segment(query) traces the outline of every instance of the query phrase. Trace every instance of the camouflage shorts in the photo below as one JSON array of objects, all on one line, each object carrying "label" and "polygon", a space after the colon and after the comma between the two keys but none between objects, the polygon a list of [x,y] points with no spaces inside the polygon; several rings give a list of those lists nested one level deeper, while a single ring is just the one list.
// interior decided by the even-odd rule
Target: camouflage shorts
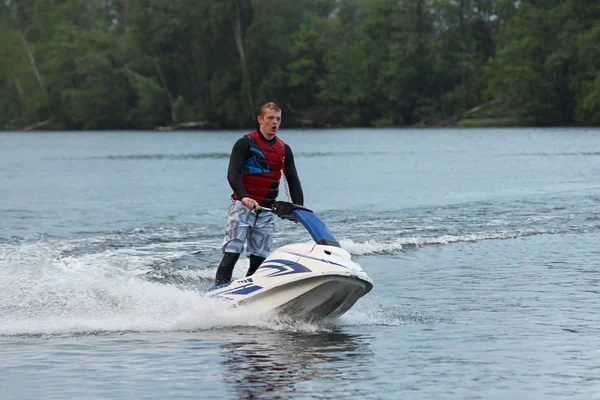
[{"label": "camouflage shorts", "polygon": [[273,239],[275,224],[275,218],[273,213],[269,212],[263,212],[257,215],[255,211],[251,211],[242,205],[241,201],[232,199],[229,209],[225,237],[221,248],[222,252],[241,253],[244,249],[244,244],[247,240],[247,246],[246,253],[249,255],[255,255],[261,257],[267,257],[270,251]]}]

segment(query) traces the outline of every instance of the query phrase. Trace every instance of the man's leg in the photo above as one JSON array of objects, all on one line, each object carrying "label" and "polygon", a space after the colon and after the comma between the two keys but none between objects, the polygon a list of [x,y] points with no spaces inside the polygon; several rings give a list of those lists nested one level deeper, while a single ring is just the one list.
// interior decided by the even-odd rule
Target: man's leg
[{"label": "man's leg", "polygon": [[249,229],[254,221],[255,215],[251,214],[249,210],[238,201],[232,200],[228,213],[228,217],[225,236],[221,249],[224,255],[222,260],[217,270],[215,281],[215,285],[230,282],[234,268],[237,261],[244,248],[244,243],[248,235]]},{"label": "man's leg", "polygon": [[218,285],[229,282],[231,279],[234,267],[240,256],[240,253],[231,253],[225,252],[221,262],[216,272],[215,285]]},{"label": "man's leg", "polygon": [[273,213],[269,212],[264,212],[260,214],[253,227],[248,234],[248,241],[247,252],[249,255],[250,261],[250,265],[246,276],[250,276],[255,273],[258,268],[269,254],[271,249],[275,225],[275,218]]},{"label": "man's leg", "polygon": [[253,255],[249,255],[250,262],[250,266],[247,272],[246,277],[253,275],[261,264],[262,264],[266,258]]}]

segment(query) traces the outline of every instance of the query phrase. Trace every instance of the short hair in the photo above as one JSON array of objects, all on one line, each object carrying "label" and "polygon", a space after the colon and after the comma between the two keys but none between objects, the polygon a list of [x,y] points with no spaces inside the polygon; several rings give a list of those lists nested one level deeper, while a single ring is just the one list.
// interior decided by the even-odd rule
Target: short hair
[{"label": "short hair", "polygon": [[267,102],[261,107],[260,112],[260,116],[264,116],[267,110],[272,110],[280,112],[282,111],[280,107],[276,104],[272,102]]}]

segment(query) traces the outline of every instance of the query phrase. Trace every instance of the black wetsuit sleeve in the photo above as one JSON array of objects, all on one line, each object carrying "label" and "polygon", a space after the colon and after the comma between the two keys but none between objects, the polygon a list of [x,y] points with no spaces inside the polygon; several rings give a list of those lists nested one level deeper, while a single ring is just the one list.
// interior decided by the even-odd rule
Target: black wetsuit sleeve
[{"label": "black wetsuit sleeve", "polygon": [[246,155],[249,151],[250,147],[250,141],[245,137],[241,137],[234,145],[231,153],[227,175],[228,181],[232,189],[239,197],[241,199],[248,196],[242,181],[241,175],[246,157]]},{"label": "black wetsuit sleeve", "polygon": [[291,199],[294,204],[304,205],[304,200],[302,187],[299,179],[295,164],[294,159],[293,153],[290,147],[286,143],[285,148],[285,172],[289,187]]}]

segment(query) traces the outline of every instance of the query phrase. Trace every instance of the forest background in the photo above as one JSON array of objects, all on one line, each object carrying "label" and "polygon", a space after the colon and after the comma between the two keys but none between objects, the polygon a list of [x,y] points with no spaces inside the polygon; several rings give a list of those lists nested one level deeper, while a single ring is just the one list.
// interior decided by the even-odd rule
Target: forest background
[{"label": "forest background", "polygon": [[591,0],[138,0],[0,0],[0,130],[58,129],[77,130],[203,128],[249,128],[263,102],[274,101],[283,107],[285,126],[315,127],[457,126],[555,126],[600,124],[600,2]]}]

